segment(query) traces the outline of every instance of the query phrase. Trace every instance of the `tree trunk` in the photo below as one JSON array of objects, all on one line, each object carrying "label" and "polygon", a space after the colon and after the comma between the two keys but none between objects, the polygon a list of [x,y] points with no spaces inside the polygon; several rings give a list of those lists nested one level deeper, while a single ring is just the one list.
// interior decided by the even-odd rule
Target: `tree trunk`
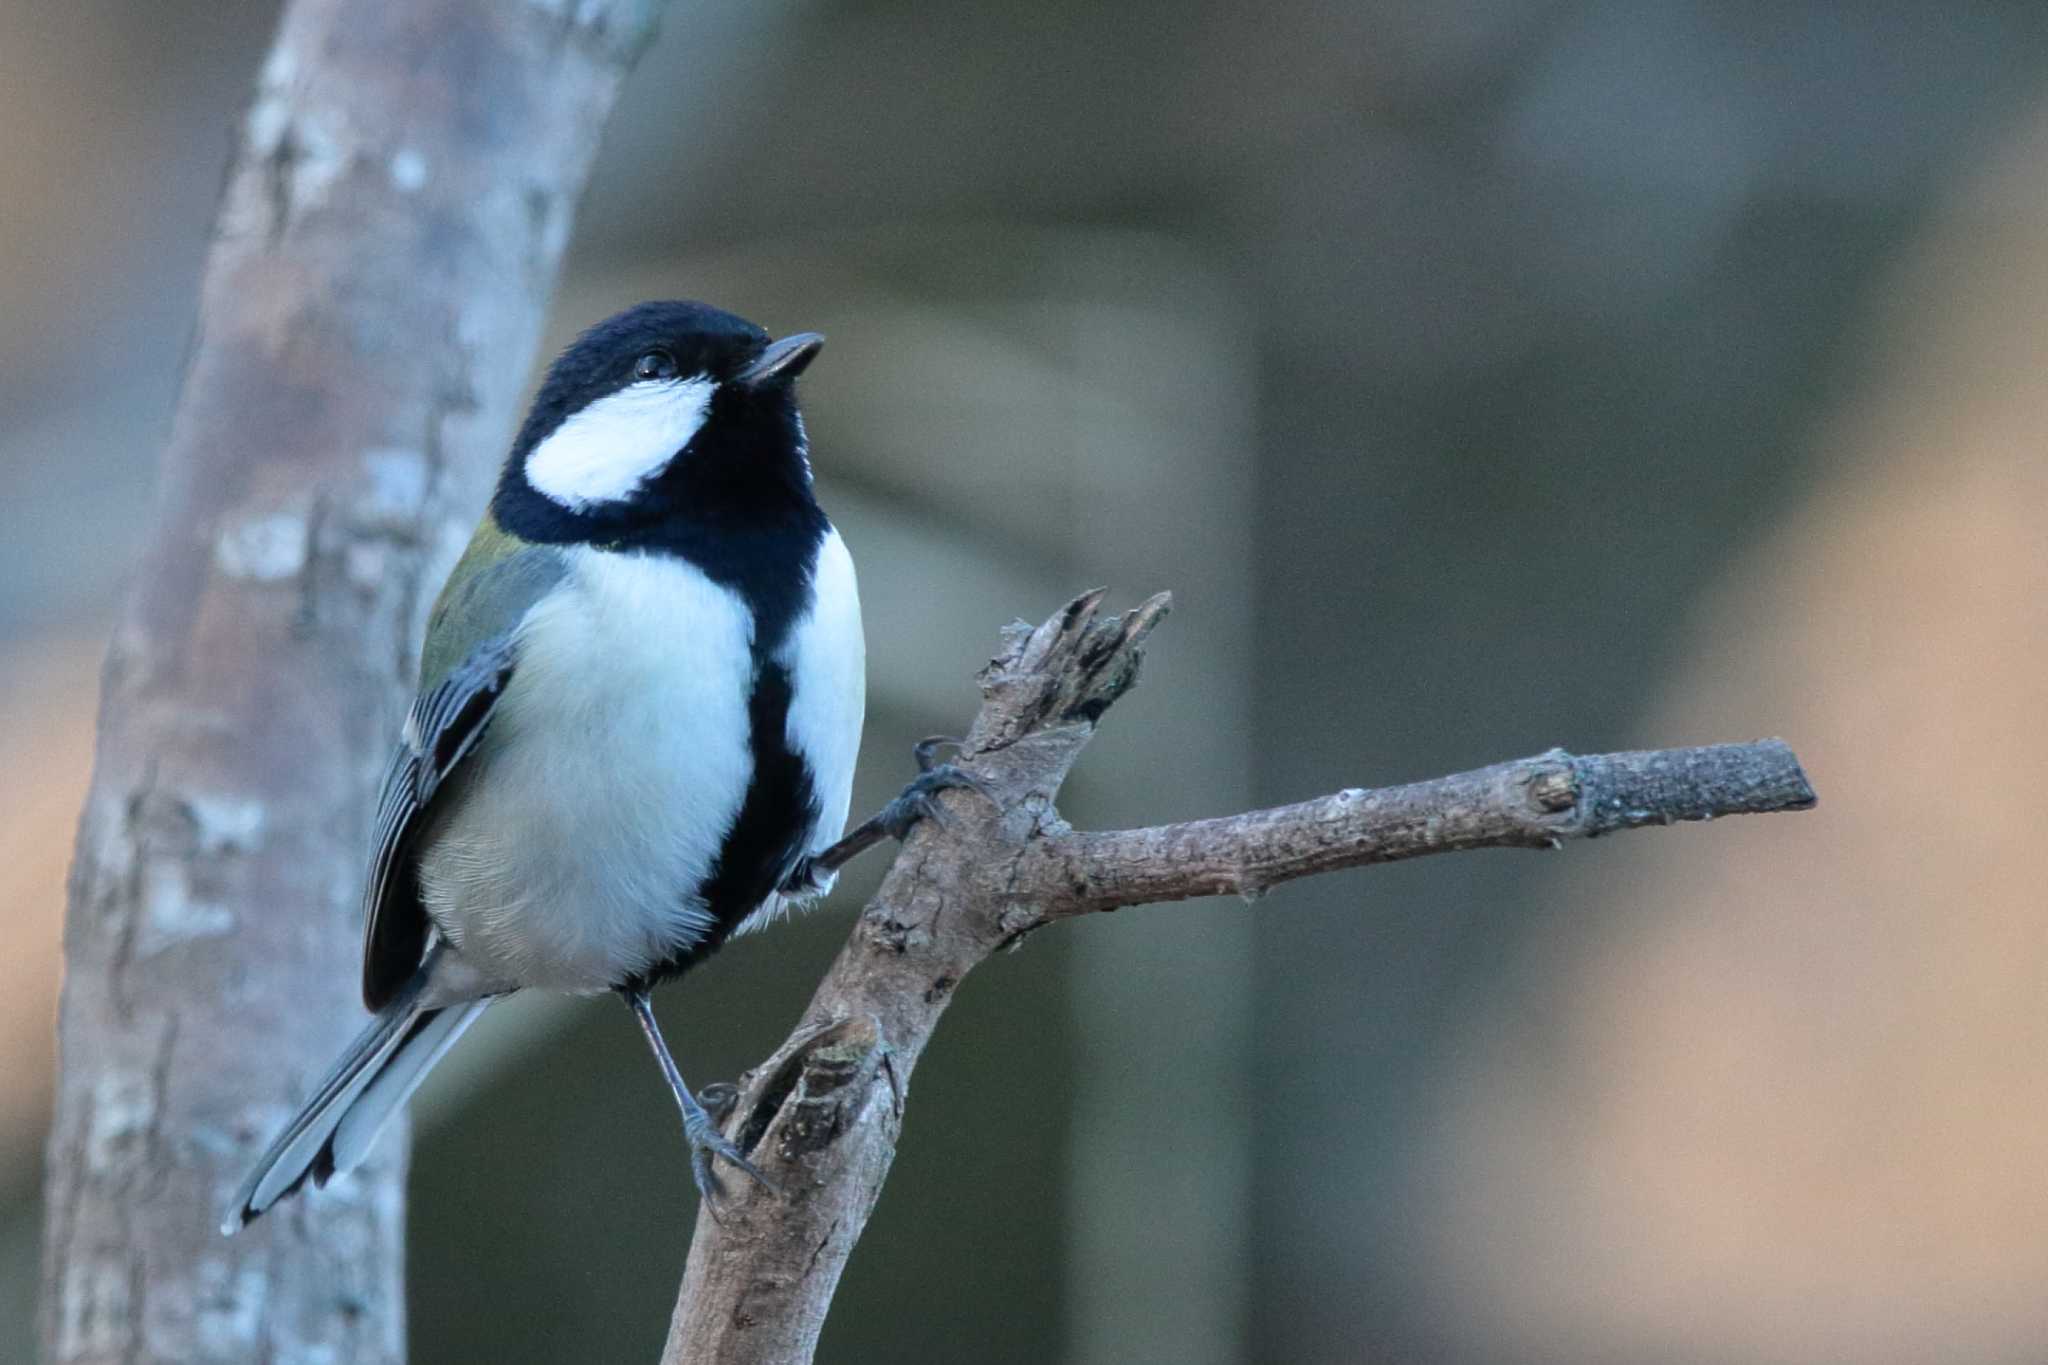
[{"label": "tree trunk", "polygon": [[288,4],[242,134],[204,276],[198,326],[163,468],[159,513],[107,657],[95,773],[81,824],[67,923],[57,1111],[50,1143],[41,1330],[49,1362],[402,1359],[402,1142],[386,1141],[368,1168],[228,1241],[218,1231],[224,1205],[253,1155],[361,1021],[354,968],[367,813],[412,673],[425,601],[471,527],[509,434],[577,198],[621,79],[653,28],[654,0],[511,5],[478,0],[301,0]]}]

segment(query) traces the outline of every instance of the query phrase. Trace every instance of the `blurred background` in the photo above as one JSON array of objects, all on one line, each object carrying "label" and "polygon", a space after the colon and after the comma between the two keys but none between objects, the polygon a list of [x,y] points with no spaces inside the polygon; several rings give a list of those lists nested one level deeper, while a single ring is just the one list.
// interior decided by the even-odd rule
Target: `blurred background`
[{"label": "blurred background", "polygon": [[[1288,885],[1266,898],[1137,911],[1036,936],[963,988],[918,1076],[897,1171],[844,1283],[820,1353],[830,1361],[2022,1362],[2048,1357],[2048,844],[2040,834],[2048,713],[2048,6],[2008,3],[1620,0],[951,3],[675,0],[614,121],[555,305],[552,341],[641,296],[694,295],[833,343],[804,385],[825,498],[862,565],[874,695],[859,808],[896,789],[914,737],[963,725],[998,625],[1105,582],[1122,603],[1171,587],[1179,606],[1062,803],[1077,824],[1140,824],[1426,776],[1537,751],[1789,737],[1823,793],[1818,813],[1627,837],[1558,856],[1470,855]],[[263,2],[0,4],[0,1125],[0,1359],[28,1359],[64,871],[87,772],[101,638],[150,499],[228,141],[276,16]],[[667,1099],[615,1005],[495,1010],[418,1105],[411,1324],[418,1362],[653,1359],[691,1228],[690,1185]],[[869,862],[809,921],[735,946],[662,1003],[692,1077],[730,1076],[767,1053],[796,1015],[881,867]]]}]

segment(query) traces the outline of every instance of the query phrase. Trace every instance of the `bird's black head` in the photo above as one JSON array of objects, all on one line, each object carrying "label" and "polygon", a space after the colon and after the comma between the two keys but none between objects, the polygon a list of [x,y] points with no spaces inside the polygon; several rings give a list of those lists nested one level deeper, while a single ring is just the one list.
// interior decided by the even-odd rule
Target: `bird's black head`
[{"label": "bird's black head", "polygon": [[640,304],[595,325],[571,344],[549,369],[502,473],[492,508],[501,526],[531,541],[658,544],[682,522],[732,531],[816,514],[802,424],[792,384],[824,343],[816,334],[800,333],[774,341],[754,323],[696,302],[659,301]]}]

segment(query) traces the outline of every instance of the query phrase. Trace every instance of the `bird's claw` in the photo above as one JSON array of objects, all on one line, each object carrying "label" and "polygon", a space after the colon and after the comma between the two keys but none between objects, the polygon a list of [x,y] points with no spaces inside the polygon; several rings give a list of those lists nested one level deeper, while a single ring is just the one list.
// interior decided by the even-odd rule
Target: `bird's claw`
[{"label": "bird's claw", "polygon": [[920,771],[899,796],[886,805],[879,817],[879,823],[891,838],[901,842],[920,820],[930,818],[942,828],[948,827],[948,818],[937,798],[942,791],[954,789],[973,790],[992,803],[996,802],[995,794],[986,782],[976,775],[955,765],[934,763],[930,751],[940,743],[954,744],[958,741],[925,740],[916,747]]},{"label": "bird's claw", "polygon": [[700,1198],[716,1220],[721,1202],[725,1196],[725,1188],[714,1167],[713,1158],[717,1157],[738,1169],[771,1193],[779,1196],[782,1192],[707,1116],[703,1124],[686,1126],[686,1135],[691,1151],[691,1172]]},{"label": "bird's claw", "polygon": [[936,735],[927,737],[917,742],[913,747],[914,760],[920,773],[928,773],[938,766],[936,755],[941,748],[952,748],[958,750],[964,748],[964,741],[948,736]]},{"label": "bird's claw", "polygon": [[721,1128],[736,1107],[739,1099],[739,1087],[731,1082],[721,1081],[710,1083],[697,1092],[696,1098],[715,1124]]}]

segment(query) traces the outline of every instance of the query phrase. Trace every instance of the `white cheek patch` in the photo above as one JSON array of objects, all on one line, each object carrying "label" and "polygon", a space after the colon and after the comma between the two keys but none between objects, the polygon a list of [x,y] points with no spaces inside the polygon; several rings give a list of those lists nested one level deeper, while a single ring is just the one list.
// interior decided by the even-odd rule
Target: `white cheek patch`
[{"label": "white cheek patch", "polygon": [[574,512],[628,497],[657,473],[695,436],[704,422],[715,386],[709,378],[677,381],[642,381],[610,394],[569,417],[526,456],[526,478],[534,489]]}]

